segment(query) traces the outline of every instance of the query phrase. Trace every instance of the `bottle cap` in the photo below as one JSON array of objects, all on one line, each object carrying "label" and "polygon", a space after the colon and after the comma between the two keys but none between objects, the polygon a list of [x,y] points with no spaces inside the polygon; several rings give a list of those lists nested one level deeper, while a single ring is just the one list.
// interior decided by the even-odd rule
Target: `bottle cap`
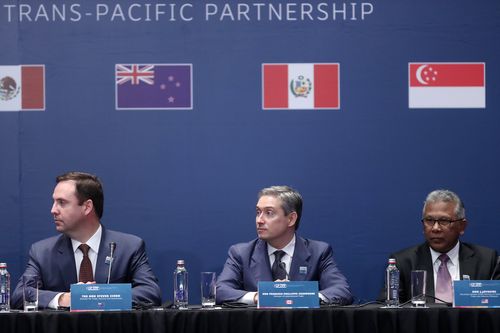
[{"label": "bottle cap", "polygon": [[0,268],[7,268],[7,264],[5,263],[0,263]]},{"label": "bottle cap", "polygon": [[179,259],[178,261],[177,259],[177,265],[184,265],[184,260]]},{"label": "bottle cap", "polygon": [[390,258],[388,261],[389,264],[396,264],[396,259],[394,258]]}]

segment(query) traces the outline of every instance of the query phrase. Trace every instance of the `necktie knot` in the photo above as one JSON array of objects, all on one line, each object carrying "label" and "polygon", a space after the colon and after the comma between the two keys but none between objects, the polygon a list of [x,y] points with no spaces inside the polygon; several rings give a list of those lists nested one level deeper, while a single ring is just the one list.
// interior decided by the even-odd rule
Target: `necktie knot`
[{"label": "necktie knot", "polygon": [[280,262],[282,258],[283,258],[286,253],[284,251],[280,250],[276,250],[274,253],[275,257],[275,261],[276,259],[279,263]]},{"label": "necktie knot", "polygon": [[88,256],[88,252],[90,248],[87,244],[81,244],[79,247],[79,248],[83,254],[84,256]]},{"label": "necktie knot", "polygon": [[447,264],[447,263],[450,259],[447,254],[441,254],[438,258],[441,262],[443,264]]}]

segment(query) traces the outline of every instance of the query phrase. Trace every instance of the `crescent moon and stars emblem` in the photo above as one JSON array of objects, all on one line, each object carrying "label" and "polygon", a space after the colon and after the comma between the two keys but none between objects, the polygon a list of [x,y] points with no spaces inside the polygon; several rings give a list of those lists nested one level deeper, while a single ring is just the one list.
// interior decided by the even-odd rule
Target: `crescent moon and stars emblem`
[{"label": "crescent moon and stars emblem", "polygon": [[423,85],[427,85],[430,83],[434,83],[437,79],[438,71],[433,68],[433,67],[426,64],[419,66],[417,70],[416,71],[416,77],[419,83]]}]

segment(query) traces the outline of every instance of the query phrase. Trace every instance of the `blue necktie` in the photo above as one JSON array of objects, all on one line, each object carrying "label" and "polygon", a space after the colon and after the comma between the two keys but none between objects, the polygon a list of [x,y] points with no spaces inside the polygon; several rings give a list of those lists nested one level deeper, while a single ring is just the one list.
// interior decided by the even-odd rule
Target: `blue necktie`
[{"label": "blue necktie", "polygon": [[282,250],[278,250],[274,252],[275,258],[275,260],[272,266],[272,270],[273,280],[282,280],[286,279],[286,273],[285,264],[281,260],[286,253]]}]

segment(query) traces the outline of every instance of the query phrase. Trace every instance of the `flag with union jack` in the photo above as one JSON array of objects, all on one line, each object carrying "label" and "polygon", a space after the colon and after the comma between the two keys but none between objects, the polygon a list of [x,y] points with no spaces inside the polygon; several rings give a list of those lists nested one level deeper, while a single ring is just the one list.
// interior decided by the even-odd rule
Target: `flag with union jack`
[{"label": "flag with union jack", "polygon": [[155,109],[159,110],[172,109],[192,109],[192,64],[116,64],[115,69],[116,103],[116,109],[120,110],[133,109]]}]

